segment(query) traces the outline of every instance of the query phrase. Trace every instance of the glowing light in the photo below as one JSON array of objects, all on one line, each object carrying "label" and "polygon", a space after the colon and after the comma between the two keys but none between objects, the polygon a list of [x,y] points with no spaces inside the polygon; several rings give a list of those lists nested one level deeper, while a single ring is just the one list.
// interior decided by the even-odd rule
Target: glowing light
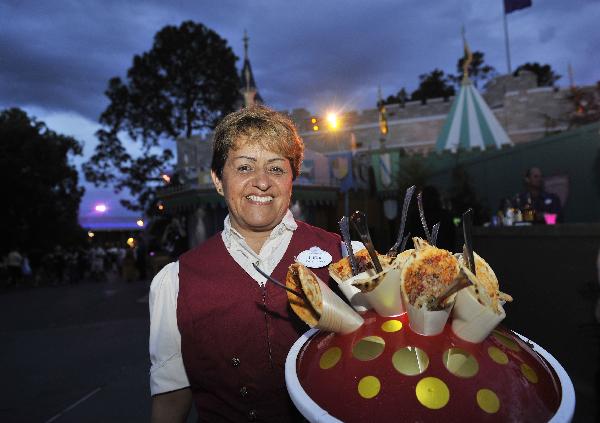
[{"label": "glowing light", "polygon": [[107,211],[108,209],[108,207],[103,203],[99,203],[95,205],[94,209],[96,212],[103,213]]},{"label": "glowing light", "polygon": [[126,242],[129,247],[133,248],[135,244],[135,241],[133,237],[129,237]]},{"label": "glowing light", "polygon": [[336,113],[331,112],[327,114],[327,120],[328,124],[331,129],[336,129],[338,128],[339,122],[338,117]]},{"label": "glowing light", "polygon": [[88,233],[87,233],[89,238],[93,238],[95,236],[94,232],[90,231],[88,231]]},{"label": "glowing light", "polygon": [[319,126],[318,125],[314,125],[313,127],[313,131],[318,131],[319,130]]},{"label": "glowing light", "polygon": [[316,124],[317,123],[317,119],[313,117],[311,120],[311,122],[312,124]]},{"label": "glowing light", "polygon": [[157,207],[159,211],[163,211],[165,207],[163,203],[161,202],[162,203],[158,203]]},{"label": "glowing light", "polygon": [[139,227],[143,227],[144,225],[144,221],[142,219],[138,219],[136,222],[137,226]]},{"label": "glowing light", "polygon": [[170,183],[171,179],[171,177],[170,176],[166,174],[162,174],[161,177],[166,184]]}]

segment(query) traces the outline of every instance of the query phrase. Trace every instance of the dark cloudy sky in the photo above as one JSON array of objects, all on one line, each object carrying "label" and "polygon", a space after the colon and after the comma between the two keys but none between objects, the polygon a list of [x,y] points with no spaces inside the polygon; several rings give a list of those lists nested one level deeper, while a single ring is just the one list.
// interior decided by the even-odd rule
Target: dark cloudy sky
[{"label": "dark cloudy sky", "polygon": [[[464,24],[471,49],[485,52],[486,61],[502,73],[506,72],[501,0],[365,0],[289,1],[284,0],[104,1],[30,1],[0,0],[0,108],[21,107],[45,122],[54,130],[74,136],[84,142],[86,157],[93,152],[98,117],[107,104],[103,94],[109,77],[124,76],[134,55],[150,50],[154,34],[166,25],[178,25],[185,20],[201,22],[224,37],[239,58],[243,56],[243,30],[247,29],[250,39],[250,57],[259,90],[268,104],[278,109],[307,108],[316,114],[328,108],[361,109],[375,105],[378,84],[386,97],[404,87],[410,92],[417,87],[418,75],[438,68],[455,73],[456,60],[463,53],[459,30]],[[591,84],[600,79],[600,0],[533,0],[533,7],[508,14],[513,68],[525,62],[549,63],[563,77],[557,84],[568,85],[567,66],[572,65],[576,84]],[[104,192],[88,188],[89,193],[82,205],[83,214]]]}]

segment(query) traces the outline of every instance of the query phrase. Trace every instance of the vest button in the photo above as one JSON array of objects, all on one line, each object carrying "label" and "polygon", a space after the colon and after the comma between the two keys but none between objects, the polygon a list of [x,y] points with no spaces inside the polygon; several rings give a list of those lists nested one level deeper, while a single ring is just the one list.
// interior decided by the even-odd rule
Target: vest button
[{"label": "vest button", "polygon": [[257,414],[255,410],[250,410],[248,413],[248,421],[255,421],[257,417]]},{"label": "vest button", "polygon": [[234,367],[238,367],[240,364],[240,359],[236,357],[235,357],[231,359],[232,366]]},{"label": "vest button", "polygon": [[240,390],[240,394],[244,399],[248,394],[248,388],[245,386],[243,386]]}]

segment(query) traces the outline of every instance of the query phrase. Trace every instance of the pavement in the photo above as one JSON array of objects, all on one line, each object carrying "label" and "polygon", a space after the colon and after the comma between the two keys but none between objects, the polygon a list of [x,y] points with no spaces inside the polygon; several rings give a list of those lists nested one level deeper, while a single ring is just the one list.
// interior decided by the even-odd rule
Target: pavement
[{"label": "pavement", "polygon": [[0,293],[0,356],[3,378],[0,384],[0,422],[148,422],[150,415],[150,402],[148,377],[149,361],[147,349],[149,326],[147,297],[149,282],[140,282],[128,284],[113,279],[108,282],[26,288],[3,289]]}]

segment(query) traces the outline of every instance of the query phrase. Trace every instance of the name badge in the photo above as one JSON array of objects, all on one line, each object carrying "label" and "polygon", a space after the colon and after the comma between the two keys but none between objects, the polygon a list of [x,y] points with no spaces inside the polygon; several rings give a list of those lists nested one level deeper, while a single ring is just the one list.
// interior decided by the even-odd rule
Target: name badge
[{"label": "name badge", "polygon": [[328,252],[321,249],[319,247],[313,246],[309,250],[305,250],[300,253],[296,258],[297,261],[302,264],[309,268],[321,268],[328,265],[332,262],[332,256]]}]

